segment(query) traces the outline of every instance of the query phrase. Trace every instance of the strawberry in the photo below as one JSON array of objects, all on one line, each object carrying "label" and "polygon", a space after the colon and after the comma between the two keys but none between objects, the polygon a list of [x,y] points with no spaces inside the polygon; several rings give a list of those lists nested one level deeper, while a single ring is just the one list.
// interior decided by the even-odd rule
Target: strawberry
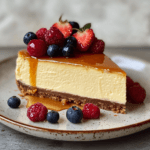
[{"label": "strawberry", "polygon": [[71,25],[67,20],[63,21],[61,20],[62,16],[59,18],[59,22],[58,22],[52,25],[54,26],[51,27],[56,27],[57,28],[61,31],[65,38],[66,38],[72,34],[72,26]]},{"label": "strawberry", "polygon": [[92,43],[95,37],[95,35],[92,29],[90,29],[91,25],[92,24],[86,24],[83,28],[78,30],[79,31],[72,35],[77,39],[77,49],[81,51],[87,51],[90,46]]}]

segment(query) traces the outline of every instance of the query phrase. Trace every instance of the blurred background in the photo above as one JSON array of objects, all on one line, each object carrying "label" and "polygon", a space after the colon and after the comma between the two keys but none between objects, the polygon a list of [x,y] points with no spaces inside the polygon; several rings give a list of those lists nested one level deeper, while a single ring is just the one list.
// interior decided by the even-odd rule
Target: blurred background
[{"label": "blurred background", "polygon": [[128,46],[135,47],[150,46],[150,0],[87,0],[40,0],[0,0],[0,47],[25,46],[23,42],[23,36],[29,31],[36,32],[39,28],[43,27],[50,28],[53,23],[57,22],[61,14],[63,14],[63,20],[68,19],[68,21],[77,21],[81,27],[85,24],[90,22],[92,23],[92,27],[97,37],[104,40],[107,47],[130,47]]}]

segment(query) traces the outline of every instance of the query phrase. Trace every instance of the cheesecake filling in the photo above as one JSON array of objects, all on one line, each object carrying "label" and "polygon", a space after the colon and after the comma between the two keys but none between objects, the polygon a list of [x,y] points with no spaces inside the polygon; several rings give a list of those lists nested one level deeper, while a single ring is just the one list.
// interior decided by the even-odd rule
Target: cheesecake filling
[{"label": "cheesecake filling", "polygon": [[[25,56],[20,54],[18,58],[17,59],[16,76],[16,80],[18,80],[27,85],[29,85],[33,87],[38,87],[56,92],[67,93],[74,95],[75,95],[92,99],[99,99],[113,102],[123,104],[127,103],[126,102],[126,74],[121,69],[119,70],[116,66],[114,67],[114,63],[112,63],[112,68],[105,67],[105,68],[101,67],[101,62],[96,61],[95,66],[97,67],[90,67],[84,64],[87,62],[79,63],[75,63],[78,65],[73,65],[72,63],[68,63],[66,66],[66,63],[62,63],[51,61],[43,61],[40,59],[33,58],[28,56],[29,57],[22,57]],[[104,60],[102,61],[106,64],[102,66],[107,66],[106,62]],[[110,61],[109,59],[106,61]],[[114,69],[116,67],[116,70]]]}]

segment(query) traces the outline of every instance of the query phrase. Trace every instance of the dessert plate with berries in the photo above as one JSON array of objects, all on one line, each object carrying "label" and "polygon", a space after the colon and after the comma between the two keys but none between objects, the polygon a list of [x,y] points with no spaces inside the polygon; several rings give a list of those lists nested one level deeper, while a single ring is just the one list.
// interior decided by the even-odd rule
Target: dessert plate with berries
[{"label": "dessert plate with berries", "polygon": [[[26,109],[27,102],[24,98],[18,95],[20,93],[16,86],[14,69],[15,69],[16,58],[10,58],[0,63],[1,76],[0,77],[0,122],[4,124],[9,127],[21,132],[31,135],[50,139],[70,141],[89,141],[109,139],[123,136],[138,132],[145,129],[150,127],[150,95],[148,92],[150,88],[150,82],[149,78],[150,74],[150,63],[134,58],[123,56],[117,58],[112,58],[117,63],[121,65],[122,58],[127,59],[131,61],[137,62],[131,67],[127,62],[129,61],[124,61],[124,65],[123,68],[134,81],[138,81],[145,89],[147,94],[145,99],[142,104],[131,103],[127,103],[127,110],[126,114],[117,114],[113,112],[100,109],[100,117],[97,119],[82,119],[80,123],[76,124],[69,121],[66,115],[68,109],[60,111],[59,110],[59,120],[56,119],[57,123],[50,123],[49,121],[35,122],[31,121],[27,116],[27,107]],[[20,102],[16,102],[19,107],[14,109],[12,109],[9,105],[11,105],[11,99],[8,105],[8,99],[14,95],[16,95],[20,100]],[[137,69],[136,65],[139,65],[139,68]],[[58,115],[56,113],[55,115],[58,117]],[[50,112],[52,113],[49,109],[48,111]],[[18,99],[14,97],[13,98]]]},{"label": "dessert plate with berries", "polygon": [[[69,141],[92,141],[116,138],[138,132],[150,127],[150,93],[149,95],[150,83],[149,77],[150,75],[150,63],[140,59],[125,55],[113,55],[111,58],[116,64],[126,72],[128,76],[124,78],[127,82],[126,86],[127,92],[127,97],[128,101],[126,105],[126,115],[124,109],[118,113],[114,113],[112,109],[110,112],[106,106],[101,108],[92,103],[84,103],[84,105],[78,105],[78,103],[69,104],[65,98],[57,101],[55,96],[55,101],[47,97],[39,96],[38,89],[31,89],[24,91],[29,87],[23,86],[18,88],[16,82],[15,77],[20,75],[18,72],[25,69],[25,62],[22,69],[17,68],[15,73],[16,63],[16,57],[12,57],[4,61],[0,62],[0,122],[11,128],[24,133],[35,136],[49,139]],[[54,24],[49,30],[42,28],[37,31],[36,34],[32,32],[28,32],[24,37],[24,43],[27,44],[27,52],[21,50],[20,54],[25,52],[28,60],[35,59],[31,64],[30,72],[32,84],[36,86],[35,78],[36,76],[35,70],[38,62],[36,58],[46,57],[47,60],[54,58],[61,57],[61,62],[67,59],[75,61],[74,51],[78,50],[81,53],[86,57],[86,51],[93,56],[98,54],[103,54],[105,43],[97,38],[91,28],[91,24],[87,24],[82,28],[80,28],[77,22],[62,21],[60,16],[59,22]],[[27,74],[27,70],[25,70],[23,77],[26,78]],[[109,102],[108,105],[116,105]],[[56,74],[52,71],[51,71],[53,76]],[[19,60],[17,62],[18,66],[20,65]],[[59,92],[59,97],[63,96]],[[43,80],[47,79],[42,76]],[[63,78],[61,75],[60,82]],[[25,57],[23,57],[23,61],[25,61]],[[109,72],[109,69],[104,71]],[[38,95],[33,96],[34,94]],[[43,92],[49,91],[47,90]],[[119,93],[117,93],[118,97]]]}]

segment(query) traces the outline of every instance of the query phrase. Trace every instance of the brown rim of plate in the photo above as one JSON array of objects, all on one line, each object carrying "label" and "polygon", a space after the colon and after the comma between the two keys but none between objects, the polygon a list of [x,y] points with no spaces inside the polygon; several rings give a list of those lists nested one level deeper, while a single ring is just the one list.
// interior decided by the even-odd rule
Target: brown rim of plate
[{"label": "brown rim of plate", "polygon": [[32,130],[39,131],[49,132],[58,133],[76,134],[91,133],[107,132],[122,130],[125,129],[123,130],[135,127],[141,126],[145,124],[150,123],[150,119],[134,124],[126,126],[115,128],[110,129],[96,130],[79,131],[75,131],[67,130],[69,131],[63,130],[50,129],[46,128],[38,127],[30,125],[16,121],[13,120],[6,117],[2,115],[0,115],[0,120],[4,121],[8,123],[10,123],[17,126],[25,128]]}]

